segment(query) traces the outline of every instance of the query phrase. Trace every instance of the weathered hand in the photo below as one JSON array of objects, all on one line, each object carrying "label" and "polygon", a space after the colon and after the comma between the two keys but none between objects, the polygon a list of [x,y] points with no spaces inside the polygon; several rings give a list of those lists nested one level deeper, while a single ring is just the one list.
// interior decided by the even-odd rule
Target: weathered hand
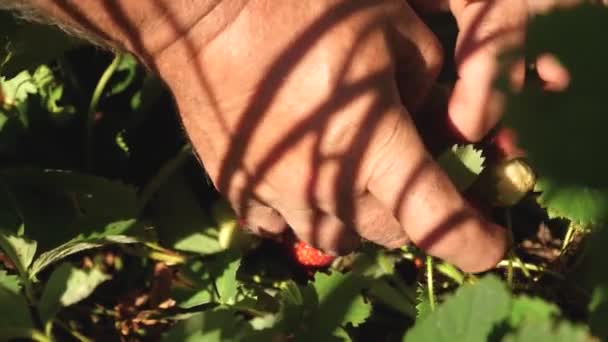
[{"label": "weathered hand", "polygon": [[[408,113],[423,100],[441,66],[442,54],[437,41],[404,0],[276,2],[268,0],[253,0],[246,3],[221,31],[203,43],[197,40],[197,32],[205,32],[205,25],[194,25],[176,41],[155,56],[154,64],[174,93],[186,130],[216,187],[225,194],[239,214],[254,228],[276,234],[290,225],[301,239],[329,251],[344,253],[356,247],[361,237],[389,247],[398,247],[410,240],[433,255],[444,258],[467,271],[481,271],[494,266],[504,253],[506,239],[503,229],[484,220],[463,199],[426,151]],[[466,66],[462,72],[471,73]]]}]

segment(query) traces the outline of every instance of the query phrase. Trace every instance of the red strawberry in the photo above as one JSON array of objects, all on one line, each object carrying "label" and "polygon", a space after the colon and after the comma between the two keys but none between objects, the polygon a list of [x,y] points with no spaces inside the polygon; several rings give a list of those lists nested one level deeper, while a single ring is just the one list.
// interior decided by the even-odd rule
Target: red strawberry
[{"label": "red strawberry", "polygon": [[308,267],[320,268],[328,266],[332,263],[335,257],[327,254],[317,249],[310,246],[302,241],[297,241],[293,243],[292,250],[294,256],[296,260],[299,264],[303,266]]}]

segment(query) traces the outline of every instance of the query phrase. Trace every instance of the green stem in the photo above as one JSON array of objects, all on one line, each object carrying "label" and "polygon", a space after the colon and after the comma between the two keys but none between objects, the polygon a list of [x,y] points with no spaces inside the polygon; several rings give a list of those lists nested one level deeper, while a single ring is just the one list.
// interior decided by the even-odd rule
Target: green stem
[{"label": "green stem", "polygon": [[444,262],[440,262],[442,263],[436,263],[435,268],[435,269],[443,275],[446,276],[451,279],[459,285],[460,285],[464,284],[466,277],[465,275],[454,266],[452,264]]},{"label": "green stem", "polygon": [[86,121],[85,150],[85,166],[88,171],[92,168],[93,155],[92,157],[93,134],[93,130],[95,117],[95,113],[104,90],[118,67],[124,55],[117,53],[110,65],[109,65],[101,76],[94,90],[88,109]]},{"label": "green stem", "polygon": [[576,227],[571,221],[568,226],[568,228],[563,240],[561,248],[561,252],[563,253],[567,248],[571,241],[576,231]]},{"label": "green stem", "polygon": [[[544,267],[529,263],[525,263],[520,261],[520,263],[514,264],[513,263],[511,267],[515,269],[519,269],[523,272],[531,272],[529,271],[548,274],[560,279],[564,279],[564,276],[557,272],[545,269]],[[498,263],[497,268],[508,268],[510,262],[512,262],[509,258]]]},{"label": "green stem", "polygon": [[61,327],[61,328],[67,332],[73,337],[80,342],[92,342],[92,340],[78,332],[72,329],[64,323],[59,321],[55,322],[55,323]]},{"label": "green stem", "polygon": [[427,256],[426,259],[427,286],[429,301],[429,306],[430,304],[431,311],[435,311],[435,296],[434,291],[433,270],[433,260],[431,256]]},{"label": "green stem", "polygon": [[144,187],[140,193],[138,201],[138,212],[141,213],[152,197],[160,188],[169,177],[185,164],[185,163],[191,155],[191,148],[189,144],[185,144],[179,151],[178,154],[171,159],[167,161]]}]

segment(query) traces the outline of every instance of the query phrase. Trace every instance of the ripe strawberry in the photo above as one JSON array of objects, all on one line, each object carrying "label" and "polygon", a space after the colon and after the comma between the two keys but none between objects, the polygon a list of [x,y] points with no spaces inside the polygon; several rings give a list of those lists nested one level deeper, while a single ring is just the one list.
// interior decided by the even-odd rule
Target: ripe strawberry
[{"label": "ripe strawberry", "polygon": [[335,258],[336,257],[326,254],[319,250],[310,246],[302,241],[295,241],[292,246],[292,251],[295,258],[298,263],[303,266],[307,267],[320,268],[328,266],[332,263]]}]

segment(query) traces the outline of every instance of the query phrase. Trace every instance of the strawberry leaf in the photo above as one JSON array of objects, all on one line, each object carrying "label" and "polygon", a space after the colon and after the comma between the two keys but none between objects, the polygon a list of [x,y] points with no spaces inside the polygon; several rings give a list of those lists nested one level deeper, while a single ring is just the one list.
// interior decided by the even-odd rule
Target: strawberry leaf
[{"label": "strawberry leaf", "polygon": [[547,302],[541,299],[525,296],[519,296],[513,300],[512,310],[509,319],[509,324],[513,327],[517,327],[525,322],[542,322],[551,320],[555,316],[557,316],[560,312],[559,308],[555,305]]},{"label": "strawberry leaf", "polygon": [[536,342],[541,341],[564,342],[588,342],[593,340],[584,327],[566,322],[561,322],[555,327],[551,321],[543,321],[541,322],[529,322],[523,325],[515,332],[506,336],[504,340],[506,342]]},{"label": "strawberry leaf", "polygon": [[419,342],[430,341],[434,342],[449,341],[455,341],[480,342],[487,341],[493,328],[506,318],[510,312],[511,298],[504,284],[497,278],[493,276],[488,276],[481,280],[474,286],[466,285],[460,288],[440,306],[434,311],[426,315],[410,330],[405,335],[404,342],[414,341]]},{"label": "strawberry leaf", "polygon": [[2,270],[0,270],[0,286],[2,286],[6,289],[16,294],[19,294],[21,289],[21,282],[18,276],[14,275],[9,275],[6,271]]},{"label": "strawberry leaf", "polygon": [[35,252],[36,254],[37,245],[36,241],[30,240],[20,236],[9,234],[4,234],[0,233],[0,249],[8,256],[19,271],[25,277],[28,273],[28,269],[34,258]]},{"label": "strawberry leaf", "polygon": [[553,218],[565,218],[577,223],[587,226],[597,225],[608,221],[608,187],[604,188],[596,188],[579,185],[569,185],[561,184],[548,178],[542,178],[537,181],[535,190],[541,192],[537,199],[540,205],[547,209],[549,216]]},{"label": "strawberry leaf", "polygon": [[481,151],[477,149],[469,143],[468,145],[455,145],[440,155],[437,161],[442,168],[448,175],[458,190],[463,191],[470,187],[483,169],[483,166],[485,159],[482,155]]},{"label": "strawberry leaf", "polygon": [[90,296],[98,285],[111,278],[102,272],[97,267],[90,270],[83,270],[75,268],[70,263],[64,263],[54,270],[49,279],[46,285],[39,304],[39,309],[41,318],[44,324],[52,319],[59,311],[62,307],[66,307],[76,303]]},{"label": "strawberry leaf", "polygon": [[365,321],[371,313],[371,305],[365,302],[360,292],[368,285],[366,279],[351,273],[347,274],[343,274],[339,272],[333,272],[329,274],[317,273],[314,281],[312,285],[316,291],[319,305],[318,310],[319,314],[315,317],[310,330],[318,336],[331,333],[336,326],[350,324],[357,326]]},{"label": "strawberry leaf", "polygon": [[187,320],[182,321],[172,328],[165,336],[164,341],[203,341],[208,342],[241,341],[252,332],[251,326],[231,309],[227,308],[218,308],[195,314]]},{"label": "strawberry leaf", "polygon": [[571,81],[567,88],[560,92],[547,92],[537,83],[528,84],[522,92],[508,94],[504,122],[516,132],[519,146],[523,148],[540,179],[539,191],[547,192],[540,200],[553,216],[565,217],[584,224],[605,221],[608,216],[608,175],[608,158],[604,157],[608,139],[604,129],[608,124],[605,106],[605,89],[601,86],[608,77],[608,46],[602,43],[589,49],[589,41],[603,40],[603,32],[608,31],[608,8],[586,3],[575,8],[557,9],[546,14],[537,16],[530,24],[527,35],[526,53],[529,60],[535,60],[539,55],[552,54],[569,71]]},{"label": "strawberry leaf", "polygon": [[0,284],[0,316],[3,319],[0,319],[0,340],[8,340],[9,338],[20,337],[26,337],[28,336],[20,333],[33,329],[34,325],[30,315],[29,307],[24,297],[13,292],[12,289],[8,289],[2,284]]},{"label": "strawberry leaf", "polygon": [[160,239],[163,244],[180,251],[196,253],[205,255],[219,252],[223,249],[219,242],[219,232],[218,228],[200,206],[194,192],[187,184],[182,174],[178,173],[170,178],[161,188],[156,198],[152,203],[155,210],[155,219]]}]

